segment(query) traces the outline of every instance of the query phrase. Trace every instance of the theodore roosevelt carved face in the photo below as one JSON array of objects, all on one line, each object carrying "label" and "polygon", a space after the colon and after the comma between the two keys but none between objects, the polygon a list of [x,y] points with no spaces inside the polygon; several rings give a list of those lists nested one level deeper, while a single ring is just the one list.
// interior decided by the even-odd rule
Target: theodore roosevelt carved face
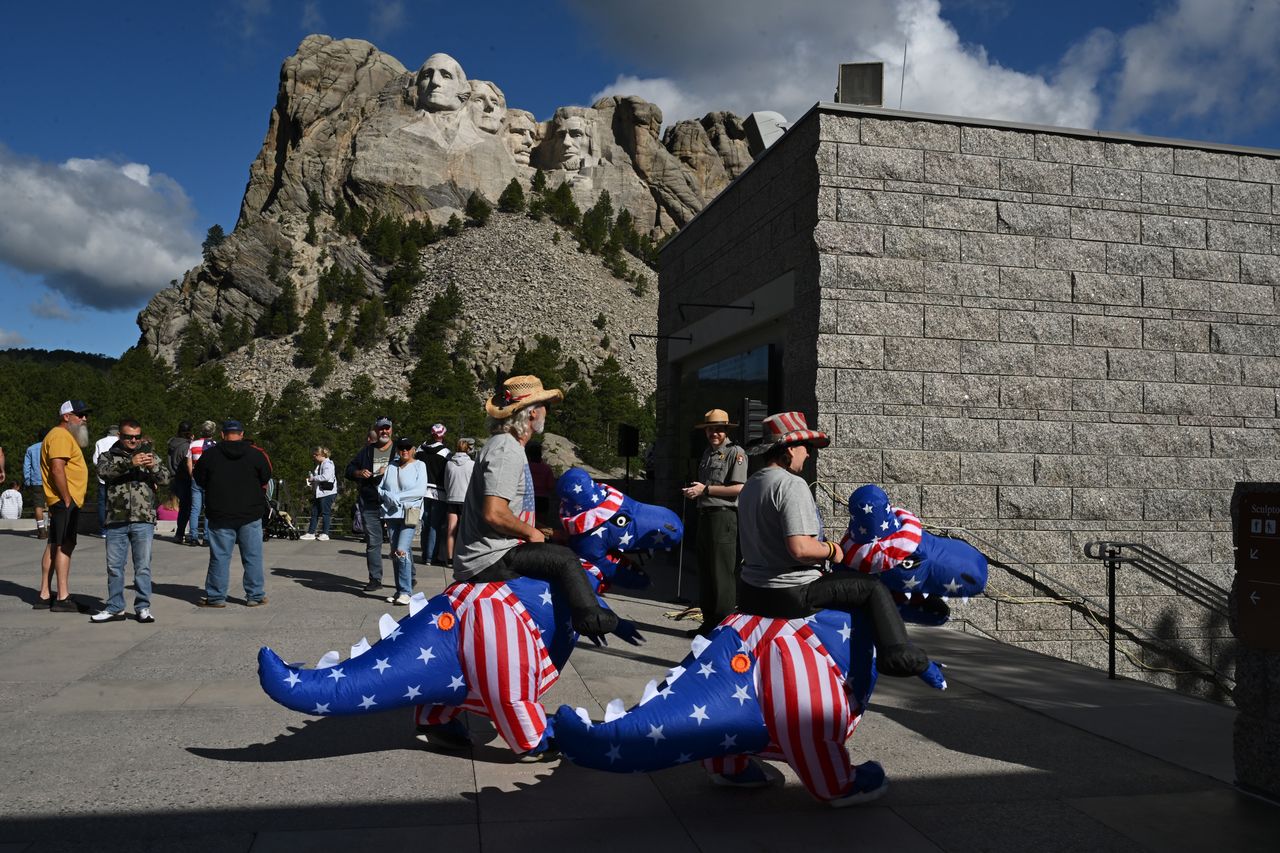
[{"label": "theodore roosevelt carved face", "polygon": [[470,88],[461,66],[451,57],[446,54],[438,53],[429,57],[416,74],[417,105],[419,109],[432,112],[455,111],[461,108],[470,95]]}]

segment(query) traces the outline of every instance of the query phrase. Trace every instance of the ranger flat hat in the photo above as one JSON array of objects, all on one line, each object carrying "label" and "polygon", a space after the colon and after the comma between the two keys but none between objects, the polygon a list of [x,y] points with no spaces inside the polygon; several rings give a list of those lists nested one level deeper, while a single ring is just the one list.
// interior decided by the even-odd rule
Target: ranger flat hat
[{"label": "ranger flat hat", "polygon": [[722,409],[712,409],[704,414],[702,423],[697,423],[694,427],[699,429],[711,426],[722,426],[730,428],[737,427],[738,423],[730,422],[728,412]]},{"label": "ranger flat hat", "polygon": [[805,443],[811,444],[817,448],[826,448],[830,443],[829,436],[823,432],[809,429],[804,413],[798,412],[785,412],[770,415],[763,419],[762,424],[764,434],[762,438],[752,442],[748,449],[749,455],[758,455],[769,451],[778,446]]},{"label": "ranger flat hat", "polygon": [[541,403],[563,401],[564,395],[560,389],[545,389],[540,378],[530,375],[508,377],[501,385],[493,396],[485,404],[486,414],[496,419],[504,419],[524,408]]}]

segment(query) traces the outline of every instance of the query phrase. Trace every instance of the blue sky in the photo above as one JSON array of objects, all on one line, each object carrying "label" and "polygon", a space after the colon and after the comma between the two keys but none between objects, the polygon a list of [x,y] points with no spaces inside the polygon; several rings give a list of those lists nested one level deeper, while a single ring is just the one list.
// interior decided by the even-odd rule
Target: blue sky
[{"label": "blue sky", "polygon": [[[421,0],[230,0],[218,3],[135,2],[112,4],[51,0],[6,8],[6,46],[0,58],[0,346],[68,347],[116,356],[138,339],[133,318],[149,297],[196,262],[203,233],[213,223],[233,227],[250,164],[262,144],[283,60],[309,32],[367,40],[412,69],[437,50],[453,54],[472,78],[497,81],[511,104],[547,118],[558,105],[589,103],[601,94],[636,93],[661,105],[668,122],[723,108],[740,113],[772,108],[794,119],[817,100],[831,100],[837,63],[874,58],[886,61],[886,106],[897,106],[900,84],[905,109],[1134,132],[1280,148],[1280,4],[1239,0],[1078,0],[1068,5],[1016,0],[740,0],[585,0],[468,4]],[[901,65],[904,40],[909,50],[905,75]]]}]

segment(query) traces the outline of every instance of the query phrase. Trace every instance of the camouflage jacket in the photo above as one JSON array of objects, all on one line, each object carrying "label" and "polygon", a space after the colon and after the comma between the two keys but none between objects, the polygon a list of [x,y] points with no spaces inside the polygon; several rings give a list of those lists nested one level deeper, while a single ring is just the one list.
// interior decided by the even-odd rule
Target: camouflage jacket
[{"label": "camouflage jacket", "polygon": [[150,468],[135,467],[132,463],[132,453],[118,443],[101,455],[97,465],[98,475],[106,484],[107,524],[128,523],[156,523],[156,488],[170,481],[170,476],[164,455],[153,452],[156,464]]}]

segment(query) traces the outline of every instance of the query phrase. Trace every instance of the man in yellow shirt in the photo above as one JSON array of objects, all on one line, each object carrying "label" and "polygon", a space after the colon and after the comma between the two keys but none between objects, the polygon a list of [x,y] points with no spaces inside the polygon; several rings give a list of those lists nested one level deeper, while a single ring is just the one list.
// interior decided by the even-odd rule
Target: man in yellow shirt
[{"label": "man in yellow shirt", "polygon": [[[47,607],[53,612],[79,612],[79,608],[69,595],[69,578],[71,555],[76,545],[79,514],[88,486],[88,468],[82,450],[90,444],[87,423],[90,407],[82,400],[68,400],[61,405],[58,424],[46,434],[41,446],[40,467],[50,518],[48,543],[42,559],[39,599],[35,605],[36,609]],[[52,596],[51,579],[56,574],[58,598]]]}]

